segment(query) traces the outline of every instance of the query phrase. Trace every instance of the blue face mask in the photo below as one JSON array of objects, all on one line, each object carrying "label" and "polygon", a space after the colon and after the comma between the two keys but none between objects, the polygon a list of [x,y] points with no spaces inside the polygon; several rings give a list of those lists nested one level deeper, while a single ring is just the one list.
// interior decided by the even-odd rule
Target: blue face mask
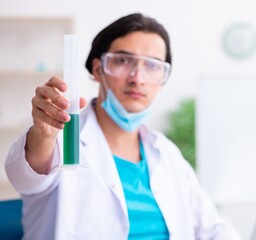
[{"label": "blue face mask", "polygon": [[124,130],[129,132],[134,130],[138,128],[139,126],[143,124],[150,114],[150,108],[148,108],[141,112],[137,113],[130,113],[126,111],[126,110],[115,96],[112,91],[112,90],[108,89],[107,91],[107,95],[105,100],[101,105],[106,112],[116,124]]}]

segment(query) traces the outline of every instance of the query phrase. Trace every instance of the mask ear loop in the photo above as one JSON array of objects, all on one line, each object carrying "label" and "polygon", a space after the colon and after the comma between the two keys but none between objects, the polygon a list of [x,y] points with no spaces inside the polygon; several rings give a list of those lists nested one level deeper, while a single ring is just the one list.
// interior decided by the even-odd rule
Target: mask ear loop
[{"label": "mask ear loop", "polygon": [[102,62],[101,64],[100,71],[100,75],[102,79],[102,83],[101,86],[103,87],[100,87],[100,94],[105,101],[106,97],[106,92],[107,92],[109,88],[107,84],[103,69]]}]

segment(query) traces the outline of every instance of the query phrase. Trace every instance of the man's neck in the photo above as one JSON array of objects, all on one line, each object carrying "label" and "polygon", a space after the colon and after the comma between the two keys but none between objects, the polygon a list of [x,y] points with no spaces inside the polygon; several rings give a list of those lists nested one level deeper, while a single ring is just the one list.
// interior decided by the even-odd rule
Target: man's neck
[{"label": "man's neck", "polygon": [[139,134],[138,130],[137,130],[130,132],[125,131],[116,124],[108,115],[100,105],[101,104],[97,102],[95,109],[96,116],[99,124],[104,134],[112,153],[120,157],[133,162],[137,162],[140,160],[139,141]]}]

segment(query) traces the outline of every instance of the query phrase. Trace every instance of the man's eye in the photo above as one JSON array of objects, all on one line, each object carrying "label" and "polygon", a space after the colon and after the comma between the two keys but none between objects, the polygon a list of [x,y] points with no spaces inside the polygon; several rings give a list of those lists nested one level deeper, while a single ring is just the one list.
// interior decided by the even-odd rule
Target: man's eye
[{"label": "man's eye", "polygon": [[161,67],[159,63],[152,61],[147,61],[146,60],[145,65],[148,70],[152,70],[153,71],[154,70],[155,71],[160,69]]},{"label": "man's eye", "polygon": [[131,62],[130,58],[126,57],[116,57],[113,59],[113,63],[121,65],[128,64],[132,63]]}]

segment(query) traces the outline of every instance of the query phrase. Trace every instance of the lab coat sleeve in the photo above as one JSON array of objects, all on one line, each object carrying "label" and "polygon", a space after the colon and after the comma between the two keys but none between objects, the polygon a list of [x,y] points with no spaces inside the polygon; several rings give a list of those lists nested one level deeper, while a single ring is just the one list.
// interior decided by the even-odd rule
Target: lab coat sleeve
[{"label": "lab coat sleeve", "polygon": [[[191,209],[193,209],[193,213],[195,221],[194,227],[195,231],[196,239],[205,240],[211,239],[212,240],[242,240],[238,233],[229,222],[223,219],[219,214],[216,208],[206,192],[201,186],[194,172],[190,166],[187,166],[188,176],[189,181],[190,185],[190,197]],[[188,165],[187,163],[184,164]]]},{"label": "lab coat sleeve", "polygon": [[44,175],[36,173],[29,165],[25,158],[25,146],[27,133],[27,129],[12,145],[6,158],[5,165],[6,172],[9,179],[12,184],[17,191],[21,194],[27,195],[40,193],[51,187],[57,180],[59,174],[56,168],[60,162],[60,156],[59,143],[57,143],[54,152],[52,167],[51,171],[48,175]]}]

